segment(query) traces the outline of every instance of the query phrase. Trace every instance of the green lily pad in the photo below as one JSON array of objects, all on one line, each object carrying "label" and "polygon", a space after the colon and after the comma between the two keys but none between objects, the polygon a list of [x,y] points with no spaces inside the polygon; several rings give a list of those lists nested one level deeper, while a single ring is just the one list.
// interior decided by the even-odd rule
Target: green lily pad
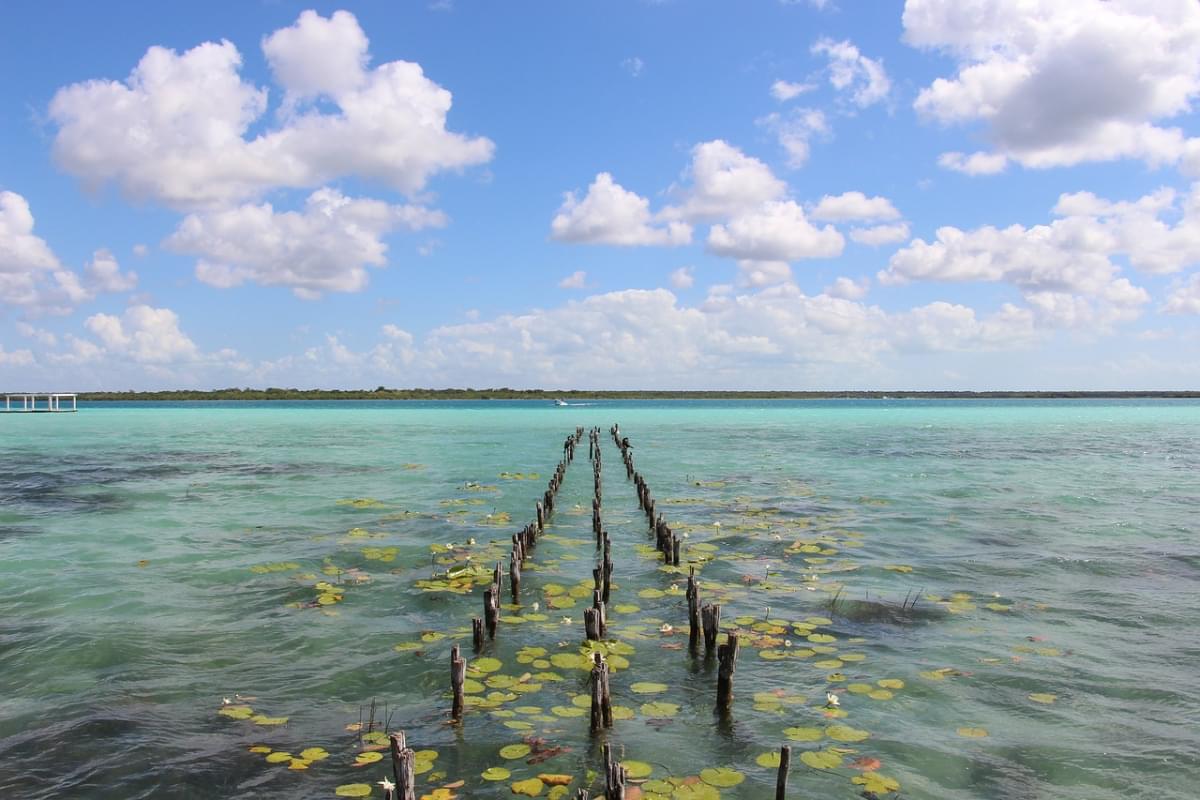
[{"label": "green lily pad", "polygon": [[640,779],[648,777],[653,771],[652,766],[648,763],[640,761],[622,761],[621,764],[625,769],[629,778],[636,779]]},{"label": "green lily pad", "polygon": [[1028,695],[1028,699],[1038,703],[1047,704],[1055,703],[1057,697],[1056,695],[1048,693],[1032,693]]},{"label": "green lily pad", "polygon": [[631,691],[640,694],[651,694],[665,692],[668,688],[667,684],[651,682],[636,682],[630,685]]},{"label": "green lily pad", "polygon": [[653,718],[665,718],[675,716],[680,711],[680,706],[673,703],[662,701],[655,701],[641,705],[641,711],[645,716]]},{"label": "green lily pad", "polygon": [[956,730],[957,735],[967,738],[983,738],[989,735],[987,730],[981,727],[961,727]]},{"label": "green lily pad", "polygon": [[281,763],[292,760],[293,756],[290,753],[279,751],[268,754],[264,759],[269,763]]},{"label": "green lily pad", "polygon": [[489,781],[500,781],[508,779],[511,775],[510,771],[502,767],[490,767],[481,773],[482,778]]},{"label": "green lily pad", "polygon": [[738,785],[744,781],[745,777],[744,773],[725,767],[717,768],[705,768],[700,773],[700,777],[703,782],[711,786],[722,788],[728,788]]},{"label": "green lily pad", "polygon": [[825,733],[822,729],[813,727],[790,727],[783,731],[784,735],[791,740],[805,742],[819,741],[824,738]]},{"label": "green lily pad", "polygon": [[372,794],[373,790],[369,784],[361,783],[355,783],[353,784],[346,784],[338,786],[335,790],[335,795],[339,797],[368,797]]},{"label": "green lily pad", "polygon": [[863,786],[864,791],[879,795],[900,790],[900,783],[894,779],[876,772],[868,772],[852,778],[852,783]]},{"label": "green lily pad", "polygon": [[531,752],[531,746],[523,744],[514,744],[505,746],[500,749],[499,754],[502,758],[510,760],[522,759]]},{"label": "green lily pad", "polygon": [[871,734],[867,731],[853,728],[849,726],[841,725],[836,725],[826,728],[826,734],[832,739],[843,742],[859,742],[867,739]]},{"label": "green lily pad", "polygon": [[538,778],[535,777],[524,780],[514,782],[511,786],[512,793],[534,797],[540,795],[544,788],[545,784]]},{"label": "green lily pad", "polygon": [[781,754],[777,751],[759,754],[755,760],[759,766],[770,769],[778,769],[781,763]]},{"label": "green lily pad", "polygon": [[499,659],[488,657],[484,657],[475,660],[471,665],[472,669],[480,673],[490,673],[498,671],[502,667],[502,663]]},{"label": "green lily pad", "polygon": [[811,768],[823,770],[837,768],[842,762],[842,756],[836,753],[827,751],[806,751],[802,753],[800,757],[802,762]]}]

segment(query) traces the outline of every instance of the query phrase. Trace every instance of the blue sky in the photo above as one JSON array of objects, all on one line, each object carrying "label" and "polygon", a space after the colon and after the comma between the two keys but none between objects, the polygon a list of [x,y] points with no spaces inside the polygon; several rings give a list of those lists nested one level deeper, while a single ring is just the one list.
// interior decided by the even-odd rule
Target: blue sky
[{"label": "blue sky", "polygon": [[1194,108],[1200,89],[1200,6],[1190,0],[847,1],[484,3],[438,2],[333,4],[6,4],[0,46],[0,382],[7,390],[136,388],[452,386],[623,388],[1170,389],[1200,386],[1200,133]]}]

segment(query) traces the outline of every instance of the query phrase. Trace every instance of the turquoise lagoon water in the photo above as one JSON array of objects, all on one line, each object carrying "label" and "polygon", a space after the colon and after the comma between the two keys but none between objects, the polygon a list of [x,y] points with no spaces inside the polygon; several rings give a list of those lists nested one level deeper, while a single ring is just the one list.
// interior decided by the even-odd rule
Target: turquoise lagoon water
[{"label": "turquoise lagoon water", "polygon": [[[706,767],[727,766],[745,776],[721,798],[773,797],[774,771],[755,762],[784,743],[794,748],[790,797],[853,798],[866,789],[905,798],[1181,798],[1193,796],[1200,773],[1200,540],[1200,404],[1183,401],[607,402],[567,408],[522,402],[96,405],[73,415],[0,416],[0,798],[325,798],[348,783],[375,783],[389,773],[387,760],[355,768],[363,708],[374,699],[416,748],[438,753],[422,780],[422,793],[461,780],[460,797],[512,797],[510,782],[548,772],[585,777],[599,762],[584,717],[563,716],[587,687],[586,671],[533,665],[523,646],[576,655],[582,636],[582,608],[554,593],[591,578],[590,473],[586,445],[570,469],[549,529],[526,570],[523,606],[506,610],[497,640],[485,649],[524,690],[486,689],[461,726],[447,725],[448,652],[481,608],[481,586],[466,594],[424,591],[419,583],[453,562],[494,560],[511,533],[529,520],[571,429],[620,423],[642,472],[700,570],[703,597],[722,602],[724,623],[743,630],[732,716],[713,717],[715,664],[686,650],[686,605],[646,549],[647,531],[612,441],[604,435],[604,517],[618,564],[610,632],[630,665],[612,676],[615,703],[630,710],[608,735],[622,757],[651,765],[651,780],[691,779],[684,789],[644,783],[648,796],[705,797],[694,778]],[[267,762],[255,745],[295,754],[317,745],[331,754],[302,771]],[[563,750],[539,765],[499,757],[499,747],[523,741]],[[224,697],[287,723],[267,726],[218,714]],[[841,758],[835,769],[815,770],[800,759],[810,749]],[[320,580],[335,582],[340,602],[314,606]],[[644,680],[667,684],[659,694],[638,694],[631,686]],[[501,764],[512,778],[489,783],[480,772]],[[837,692],[843,717],[829,717],[825,691]],[[812,654],[806,618],[825,642]],[[848,744],[838,724],[870,736]],[[533,481],[502,478],[501,473],[539,473]],[[893,613],[916,596],[912,614]]]}]

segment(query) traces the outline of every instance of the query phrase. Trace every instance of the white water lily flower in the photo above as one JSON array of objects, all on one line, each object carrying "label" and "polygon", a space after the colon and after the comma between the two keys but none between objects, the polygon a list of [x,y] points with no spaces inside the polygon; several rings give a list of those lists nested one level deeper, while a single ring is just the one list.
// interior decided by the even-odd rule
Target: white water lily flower
[{"label": "white water lily flower", "polygon": [[536,602],[535,601],[532,605],[532,609],[534,612],[538,612],[540,608],[540,603]]},{"label": "white water lily flower", "polygon": [[714,527],[718,527],[718,528],[722,526],[722,524],[720,521],[716,521],[715,523],[714,521]]},{"label": "white water lily flower", "polygon": [[669,624],[665,623],[660,627],[660,632],[667,634],[673,632],[673,626]]},{"label": "white water lily flower", "polygon": [[385,777],[383,780],[376,782],[386,791],[391,791],[395,788],[395,784]]},{"label": "white water lily flower", "polygon": [[563,616],[561,619],[561,623],[564,624],[571,624],[572,620],[569,616]]},{"label": "white water lily flower", "polygon": [[787,647],[792,647],[793,645],[792,640],[788,639],[784,641],[784,646]]},{"label": "white water lily flower", "polygon": [[222,701],[222,705],[230,705],[232,701],[227,697],[224,697]]},{"label": "white water lily flower", "polygon": [[831,692],[827,692],[826,696],[827,706],[832,707],[837,707],[841,704],[837,695]]}]

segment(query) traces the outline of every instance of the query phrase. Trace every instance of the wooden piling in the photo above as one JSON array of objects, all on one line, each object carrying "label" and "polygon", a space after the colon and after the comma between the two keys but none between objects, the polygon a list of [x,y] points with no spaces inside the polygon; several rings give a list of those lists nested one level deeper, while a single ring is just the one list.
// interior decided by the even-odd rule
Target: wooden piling
[{"label": "wooden piling", "polygon": [[721,616],[720,605],[716,604],[707,604],[701,607],[701,612],[704,640],[706,653],[711,654],[716,645],[716,641],[718,636]]},{"label": "wooden piling", "polygon": [[454,644],[451,651],[451,686],[453,694],[452,719],[459,722],[462,718],[465,705],[464,694],[464,689],[466,662],[460,655],[459,645]]},{"label": "wooden piling", "polygon": [[390,735],[390,746],[395,787],[395,800],[416,800],[414,771],[415,755],[413,750],[407,746],[404,732],[397,732]]},{"label": "wooden piling", "polygon": [[775,800],[786,800],[786,794],[790,764],[791,747],[786,745],[780,747],[780,762],[778,770],[776,787]]},{"label": "wooden piling", "polygon": [[539,500],[536,505],[536,522],[539,533],[544,530],[545,522],[545,512],[542,504]]},{"label": "wooden piling", "polygon": [[585,635],[588,640],[595,641],[600,641],[602,637],[600,630],[599,613],[598,609],[594,608],[587,608],[584,612]]},{"label": "wooden piling", "polygon": [[484,592],[484,606],[485,610],[484,619],[489,639],[494,639],[499,618],[499,612],[498,587],[494,584]]},{"label": "wooden piling", "polygon": [[626,790],[627,773],[625,769],[613,756],[611,745],[605,742],[604,751],[606,781],[605,800],[625,800]]},{"label": "wooden piling", "polygon": [[515,549],[510,553],[509,578],[512,599],[513,603],[518,603],[521,580],[521,574],[520,559]]},{"label": "wooden piling", "polygon": [[698,584],[695,574],[695,567],[692,566],[688,579],[686,594],[688,606],[689,628],[689,649],[695,651],[698,647],[702,633],[702,628],[700,620],[700,601]]},{"label": "wooden piling", "polygon": [[733,697],[733,679],[739,647],[737,634],[730,632],[727,636],[727,642],[719,646],[717,650],[718,662],[717,705],[720,710],[727,710],[731,706]]},{"label": "wooden piling", "polygon": [[473,647],[476,652],[480,651],[483,647],[484,635],[484,627],[482,618],[474,617],[472,623]]}]

